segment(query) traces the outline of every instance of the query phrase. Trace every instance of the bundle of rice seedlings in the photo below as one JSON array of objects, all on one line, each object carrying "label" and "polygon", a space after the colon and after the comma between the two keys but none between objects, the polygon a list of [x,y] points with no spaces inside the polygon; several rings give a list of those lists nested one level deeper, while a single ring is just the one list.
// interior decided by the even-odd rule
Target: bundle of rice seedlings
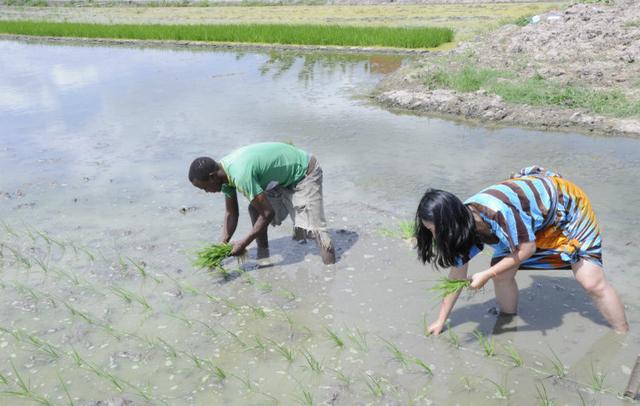
[{"label": "bundle of rice seedlings", "polygon": [[445,298],[447,296],[471,285],[471,280],[467,279],[452,279],[444,277],[440,279],[438,283],[429,290],[438,293],[441,298]]},{"label": "bundle of rice seedlings", "polygon": [[213,244],[205,247],[196,253],[196,258],[192,265],[198,268],[221,268],[221,264],[223,260],[230,256],[233,246],[230,244],[224,243],[222,244]]}]

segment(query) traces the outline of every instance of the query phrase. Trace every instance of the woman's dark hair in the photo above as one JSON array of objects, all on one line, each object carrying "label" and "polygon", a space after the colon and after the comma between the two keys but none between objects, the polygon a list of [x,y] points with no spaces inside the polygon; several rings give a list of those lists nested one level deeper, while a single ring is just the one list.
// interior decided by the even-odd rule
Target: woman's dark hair
[{"label": "woman's dark hair", "polygon": [[209,174],[216,171],[218,169],[218,165],[212,158],[206,157],[201,157],[194,159],[190,166],[188,177],[193,184],[194,179],[201,181],[207,181],[209,178]]},{"label": "woman's dark hair", "polygon": [[[417,242],[418,257],[424,263],[428,262],[440,268],[455,266],[458,258],[467,256],[471,248],[476,241],[474,218],[466,206],[454,195],[446,191],[434,189],[428,189],[422,197],[417,210],[415,220],[415,235]],[[422,220],[434,223],[436,233],[435,238],[430,231],[423,225]]]}]

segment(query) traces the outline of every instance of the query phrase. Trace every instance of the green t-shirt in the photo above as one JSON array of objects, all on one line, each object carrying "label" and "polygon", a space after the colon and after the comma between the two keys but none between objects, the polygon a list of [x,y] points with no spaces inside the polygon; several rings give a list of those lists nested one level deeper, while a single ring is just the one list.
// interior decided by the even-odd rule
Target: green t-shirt
[{"label": "green t-shirt", "polygon": [[223,185],[222,192],[229,197],[234,187],[250,201],[265,190],[272,181],[283,187],[288,187],[295,184],[305,176],[308,167],[309,155],[304,151],[286,143],[271,142],[253,144],[237,149],[221,159],[220,162],[229,179],[229,183]]}]

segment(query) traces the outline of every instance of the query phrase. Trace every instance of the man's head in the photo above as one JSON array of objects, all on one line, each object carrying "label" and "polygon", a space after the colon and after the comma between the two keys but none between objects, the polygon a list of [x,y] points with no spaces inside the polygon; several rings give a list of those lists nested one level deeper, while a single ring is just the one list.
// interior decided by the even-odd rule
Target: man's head
[{"label": "man's head", "polygon": [[221,174],[221,168],[217,162],[208,157],[198,157],[191,164],[188,177],[191,183],[196,187],[210,193],[220,192],[225,179],[224,173]]}]

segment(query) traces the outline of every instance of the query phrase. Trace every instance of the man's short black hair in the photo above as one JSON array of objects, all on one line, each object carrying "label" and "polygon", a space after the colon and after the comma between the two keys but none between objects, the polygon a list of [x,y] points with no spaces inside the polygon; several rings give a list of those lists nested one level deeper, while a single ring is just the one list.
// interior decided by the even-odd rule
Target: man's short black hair
[{"label": "man's short black hair", "polygon": [[212,158],[206,157],[197,157],[191,164],[189,171],[189,180],[193,183],[194,179],[201,181],[207,181],[210,174],[218,169],[218,165]]}]

